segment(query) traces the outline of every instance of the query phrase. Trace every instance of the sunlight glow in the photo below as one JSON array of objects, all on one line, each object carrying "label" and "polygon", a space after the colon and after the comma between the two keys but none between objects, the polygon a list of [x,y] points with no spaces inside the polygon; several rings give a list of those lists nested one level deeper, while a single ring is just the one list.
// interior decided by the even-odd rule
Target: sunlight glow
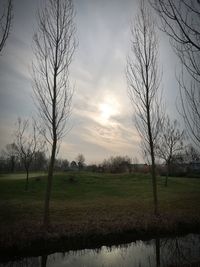
[{"label": "sunlight glow", "polygon": [[114,112],[111,105],[110,105],[106,103],[102,103],[104,104],[100,104],[100,110],[102,119],[108,120],[113,114]]},{"label": "sunlight glow", "polygon": [[108,123],[112,118],[120,113],[119,108],[119,104],[115,97],[114,97],[110,95],[104,99],[102,103],[99,104],[99,121],[104,124]]}]

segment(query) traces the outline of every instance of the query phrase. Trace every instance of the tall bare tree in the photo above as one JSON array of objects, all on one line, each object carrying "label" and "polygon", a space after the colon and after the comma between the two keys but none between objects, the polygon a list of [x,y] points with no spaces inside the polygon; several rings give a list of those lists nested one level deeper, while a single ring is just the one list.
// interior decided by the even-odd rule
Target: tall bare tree
[{"label": "tall bare tree", "polygon": [[24,120],[22,121],[19,117],[18,122],[17,129],[15,133],[16,141],[15,139],[15,144],[17,152],[18,155],[26,171],[26,181],[25,190],[28,190],[29,184],[29,172],[31,164],[33,161],[36,150],[38,150],[40,142],[37,132],[35,123],[32,124],[31,128],[28,120]]},{"label": "tall bare tree", "polygon": [[166,165],[167,170],[166,173],[165,186],[169,185],[168,184],[168,177],[170,172],[171,166],[172,161],[175,154],[180,152],[182,151],[184,147],[184,143],[185,135],[184,131],[180,131],[178,127],[178,121],[176,120],[175,119],[172,123],[167,115],[160,134],[160,136],[159,140],[157,143],[155,147],[156,156],[159,158],[164,160]]},{"label": "tall bare tree", "polygon": [[12,25],[13,15],[13,0],[9,0],[3,1],[5,0],[0,0],[0,8],[2,11],[2,12],[0,11],[0,54],[5,44],[7,39],[9,35],[11,26]]},{"label": "tall bare tree", "polygon": [[46,130],[44,134],[51,147],[51,154],[49,166],[45,199],[44,216],[44,225],[48,226],[50,222],[49,213],[49,206],[54,168],[56,152],[59,142],[66,132],[66,123],[70,115],[71,109],[71,103],[73,91],[70,86],[69,81],[69,68],[76,45],[76,41],[74,37],[75,31],[75,26],[73,21],[74,17],[74,8],[71,0],[46,0],[43,7],[39,11],[38,21],[39,27],[38,31],[34,36],[34,49],[36,61],[33,65],[33,86],[36,99],[36,104],[38,108],[40,117],[45,125]]},{"label": "tall bare tree", "polygon": [[[179,77],[178,80],[180,88],[180,97],[182,109],[182,113],[185,123],[187,129],[194,142],[200,146],[200,1],[196,0],[149,0],[160,17],[162,22],[161,29],[168,34],[174,49],[179,58],[182,65],[182,72]],[[189,74],[191,80],[189,83],[186,74]]]},{"label": "tall bare tree", "polygon": [[135,20],[132,30],[132,36],[131,47],[132,57],[129,57],[127,63],[127,68],[128,92],[134,111],[136,127],[141,137],[143,145],[151,160],[151,169],[153,189],[154,207],[154,213],[158,215],[157,180],[155,166],[155,146],[161,126],[162,126],[161,93],[159,96],[159,88],[161,76],[158,67],[158,39],[156,35],[155,22],[152,17],[147,6],[141,1],[140,11]]}]

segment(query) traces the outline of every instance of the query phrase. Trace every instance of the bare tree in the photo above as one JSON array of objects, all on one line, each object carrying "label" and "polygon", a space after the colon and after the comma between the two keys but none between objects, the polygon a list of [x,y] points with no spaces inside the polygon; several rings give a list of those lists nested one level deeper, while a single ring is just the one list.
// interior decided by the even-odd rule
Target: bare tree
[{"label": "bare tree", "polygon": [[191,162],[200,161],[200,151],[191,144],[190,144],[186,147],[186,151],[185,151],[188,161]]},{"label": "bare tree", "polygon": [[168,177],[170,172],[171,166],[172,161],[175,154],[178,153],[183,150],[184,146],[184,143],[185,135],[184,131],[180,131],[178,127],[179,126],[177,120],[175,120],[171,122],[168,116],[167,116],[163,124],[162,130],[160,134],[160,138],[155,147],[156,156],[165,161],[166,167],[167,168],[166,173],[165,186],[169,185],[168,184]]},{"label": "bare tree", "polygon": [[[179,58],[182,65],[182,72],[178,80],[180,88],[180,100],[182,109],[181,112],[185,121],[186,127],[193,141],[200,146],[200,75],[200,2],[197,0],[175,0],[177,1],[169,0],[150,0],[154,8],[160,17],[162,24],[161,29],[168,34],[174,49]],[[187,72],[190,76],[192,81],[188,82],[188,77],[186,78]]]},{"label": "bare tree", "polygon": [[8,158],[9,162],[9,170],[12,172],[14,172],[16,163],[18,157],[17,152],[17,147],[15,143],[10,143],[12,144],[7,144],[5,148],[6,149],[2,151],[5,157],[6,156]]},{"label": "bare tree", "polygon": [[131,158],[130,158],[127,156],[112,156],[107,159],[106,159],[102,162],[100,166],[105,171],[103,172],[120,173],[128,171],[130,172],[131,170]]},{"label": "bare tree", "polygon": [[79,169],[80,170],[83,168],[85,160],[85,158],[83,154],[78,154],[78,155],[76,159]]},{"label": "bare tree", "polygon": [[31,164],[34,158],[34,155],[39,146],[40,140],[39,142],[39,137],[36,131],[36,126],[34,122],[31,128],[29,122],[30,121],[26,120],[22,121],[19,117],[18,121],[18,125],[17,129],[15,133],[16,140],[15,145],[16,143],[16,149],[19,157],[26,171],[26,181],[25,190],[28,190],[29,184],[29,172]]},{"label": "bare tree", "polygon": [[36,59],[36,63],[33,64],[33,86],[40,118],[41,118],[46,129],[44,135],[51,147],[51,154],[49,166],[45,199],[44,216],[44,225],[48,226],[50,222],[49,213],[49,205],[51,193],[52,182],[56,152],[59,142],[66,132],[66,123],[70,115],[71,109],[71,103],[73,91],[70,86],[69,81],[69,66],[71,62],[74,51],[76,47],[76,42],[74,37],[75,31],[75,27],[73,22],[74,16],[74,10],[72,0],[46,0],[44,5],[39,12],[38,20],[39,28],[38,33],[35,34],[34,39],[34,50]]},{"label": "bare tree", "polygon": [[[12,25],[13,15],[13,0],[6,0],[6,3],[4,0],[0,0],[0,4],[1,8],[3,11],[4,12],[0,13],[0,54],[5,44],[7,39],[9,35],[11,26]],[[3,6],[3,2],[5,2],[5,6]]]},{"label": "bare tree", "polygon": [[136,127],[140,135],[146,151],[150,157],[151,161],[151,169],[153,189],[154,207],[154,213],[158,214],[157,184],[155,165],[155,145],[162,125],[161,94],[159,97],[160,74],[158,70],[158,41],[155,30],[155,22],[150,14],[147,5],[146,7],[143,0],[141,3],[140,12],[136,18],[132,31],[131,51],[133,58],[129,57],[127,63],[127,78],[129,86],[128,88],[128,92],[134,111]]}]

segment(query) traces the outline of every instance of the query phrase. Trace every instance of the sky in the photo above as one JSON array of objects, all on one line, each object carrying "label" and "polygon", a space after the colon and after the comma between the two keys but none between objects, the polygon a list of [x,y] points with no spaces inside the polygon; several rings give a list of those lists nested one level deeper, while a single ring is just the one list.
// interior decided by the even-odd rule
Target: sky
[{"label": "sky", "polygon": [[[58,157],[70,160],[74,160],[80,152],[85,155],[86,163],[98,163],[111,156],[122,155],[127,155],[132,158],[137,157],[139,161],[143,161],[140,151],[140,139],[133,122],[133,116],[131,104],[127,92],[127,83],[125,73],[127,55],[130,54],[130,27],[138,10],[138,0],[73,0],[76,12],[75,22],[76,26],[76,37],[79,44],[75,52],[70,69],[70,82],[75,87],[72,106],[72,114],[67,126],[70,130],[61,143]],[[15,128],[18,117],[29,118],[36,115],[36,108],[34,104],[33,97],[31,74],[33,35],[37,29],[36,12],[41,0],[14,0],[14,19],[12,29],[3,52],[0,57],[0,150],[4,148],[6,144],[13,142]],[[175,76],[178,66],[178,61],[170,45],[168,37],[158,29],[157,31],[160,46],[159,57],[160,64],[163,74],[162,80],[163,96],[164,103],[171,118],[173,119],[179,116],[176,106],[176,101],[178,94],[178,86]]]}]

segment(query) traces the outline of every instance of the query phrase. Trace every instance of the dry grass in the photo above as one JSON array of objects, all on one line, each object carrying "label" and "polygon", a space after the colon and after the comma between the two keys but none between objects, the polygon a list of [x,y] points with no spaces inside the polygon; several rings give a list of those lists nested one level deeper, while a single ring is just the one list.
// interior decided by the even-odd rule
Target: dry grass
[{"label": "dry grass", "polygon": [[45,182],[45,175],[38,182],[35,173],[30,180],[30,188],[28,192],[24,192],[24,183],[23,174],[13,175],[1,175],[0,180],[0,196],[1,200],[0,205],[0,247],[5,249],[17,246],[22,248],[38,240],[47,240],[51,239],[56,240],[63,237],[72,238],[84,238],[94,236],[104,236],[112,234],[122,234],[126,232],[132,232],[136,235],[146,235],[167,232],[171,233],[181,230],[191,231],[199,228],[200,222],[200,179],[184,178],[169,178],[169,187],[164,187],[164,178],[159,177],[158,184],[160,217],[153,216],[152,195],[151,179],[149,175],[133,174],[124,174],[118,175],[78,172],[73,174],[75,178],[74,184],[69,181],[70,173],[55,174],[52,196],[51,207],[51,217],[52,225],[48,232],[42,228],[42,219]]}]

